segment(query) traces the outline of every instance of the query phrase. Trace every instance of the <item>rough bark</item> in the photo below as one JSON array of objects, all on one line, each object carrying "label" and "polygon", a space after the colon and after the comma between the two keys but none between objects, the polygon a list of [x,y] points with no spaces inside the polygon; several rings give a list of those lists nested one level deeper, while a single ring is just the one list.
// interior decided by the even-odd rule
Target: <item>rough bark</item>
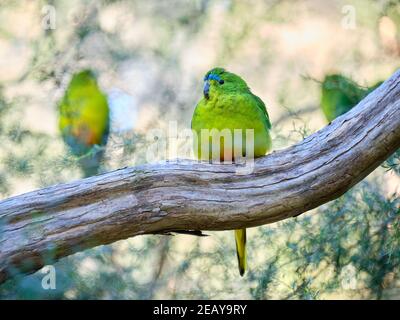
[{"label": "rough bark", "polygon": [[210,164],[184,160],[122,169],[82,180],[50,187],[0,201],[0,283],[12,276],[14,270],[29,273],[37,270],[47,263],[81,250],[142,234],[166,233],[172,230],[224,230],[262,225],[298,215],[338,197],[370,173],[400,146],[400,70],[348,113],[340,117],[324,128],[291,147],[256,160],[254,171],[247,175],[237,175],[235,165]]}]

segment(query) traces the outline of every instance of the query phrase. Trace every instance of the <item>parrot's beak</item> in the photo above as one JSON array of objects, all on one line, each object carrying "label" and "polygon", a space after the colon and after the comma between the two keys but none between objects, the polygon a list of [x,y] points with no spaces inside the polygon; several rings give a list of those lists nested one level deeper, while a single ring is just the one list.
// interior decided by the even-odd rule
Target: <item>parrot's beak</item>
[{"label": "parrot's beak", "polygon": [[209,81],[205,81],[204,84],[203,93],[205,98],[208,99],[209,99],[209,91],[210,85]]}]

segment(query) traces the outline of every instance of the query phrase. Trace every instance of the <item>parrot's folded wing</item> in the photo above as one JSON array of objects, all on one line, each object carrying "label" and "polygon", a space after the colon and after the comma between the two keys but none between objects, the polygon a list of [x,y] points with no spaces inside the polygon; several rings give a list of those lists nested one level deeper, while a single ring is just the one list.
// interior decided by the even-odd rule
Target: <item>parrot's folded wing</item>
[{"label": "parrot's folded wing", "polygon": [[266,117],[267,123],[267,128],[270,129],[272,128],[268,112],[267,111],[266,107],[263,101],[257,96],[253,94],[253,96],[255,99],[257,105],[264,113]]}]

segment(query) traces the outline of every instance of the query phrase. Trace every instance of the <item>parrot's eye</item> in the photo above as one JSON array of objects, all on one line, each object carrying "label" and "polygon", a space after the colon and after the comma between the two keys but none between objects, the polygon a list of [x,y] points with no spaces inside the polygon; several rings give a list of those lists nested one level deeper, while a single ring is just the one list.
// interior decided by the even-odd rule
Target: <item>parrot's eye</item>
[{"label": "parrot's eye", "polygon": [[222,80],[219,80],[219,84],[221,85],[224,84],[224,80],[220,79]]}]

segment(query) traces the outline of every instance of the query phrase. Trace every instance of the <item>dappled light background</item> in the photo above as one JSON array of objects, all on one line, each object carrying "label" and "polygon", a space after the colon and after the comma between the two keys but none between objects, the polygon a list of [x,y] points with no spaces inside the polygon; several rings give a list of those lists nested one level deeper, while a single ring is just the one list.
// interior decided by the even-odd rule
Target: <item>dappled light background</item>
[{"label": "dappled light background", "polygon": [[[90,1],[79,0],[29,1],[0,0],[0,199],[54,184],[78,179],[83,176],[77,159],[64,142],[58,127],[58,105],[73,74],[84,69],[94,70],[100,88],[107,96],[110,112],[110,133],[98,171],[102,172],[164,159],[169,157],[148,158],[148,149],[154,142],[154,129],[168,133],[169,124],[174,121],[180,130],[189,128],[194,107],[201,97],[204,74],[213,67],[220,66],[241,75],[255,94],[264,99],[271,118],[273,146],[275,150],[289,146],[325,126],[327,122],[320,108],[321,83],[326,75],[336,73],[350,78],[361,87],[368,87],[388,78],[400,65],[400,5],[398,1],[346,0],[325,1],[319,0],[297,1],[252,0]],[[77,299],[216,298],[253,299],[400,298],[400,225],[399,214],[400,174],[398,153],[342,197],[296,218],[248,230],[248,273],[241,279],[237,271],[233,232],[206,232],[211,236],[202,238],[184,235],[135,237],[75,254],[54,264],[57,276],[57,289],[45,290],[42,285],[43,272],[27,276],[20,275],[0,286],[0,298]]]}]

